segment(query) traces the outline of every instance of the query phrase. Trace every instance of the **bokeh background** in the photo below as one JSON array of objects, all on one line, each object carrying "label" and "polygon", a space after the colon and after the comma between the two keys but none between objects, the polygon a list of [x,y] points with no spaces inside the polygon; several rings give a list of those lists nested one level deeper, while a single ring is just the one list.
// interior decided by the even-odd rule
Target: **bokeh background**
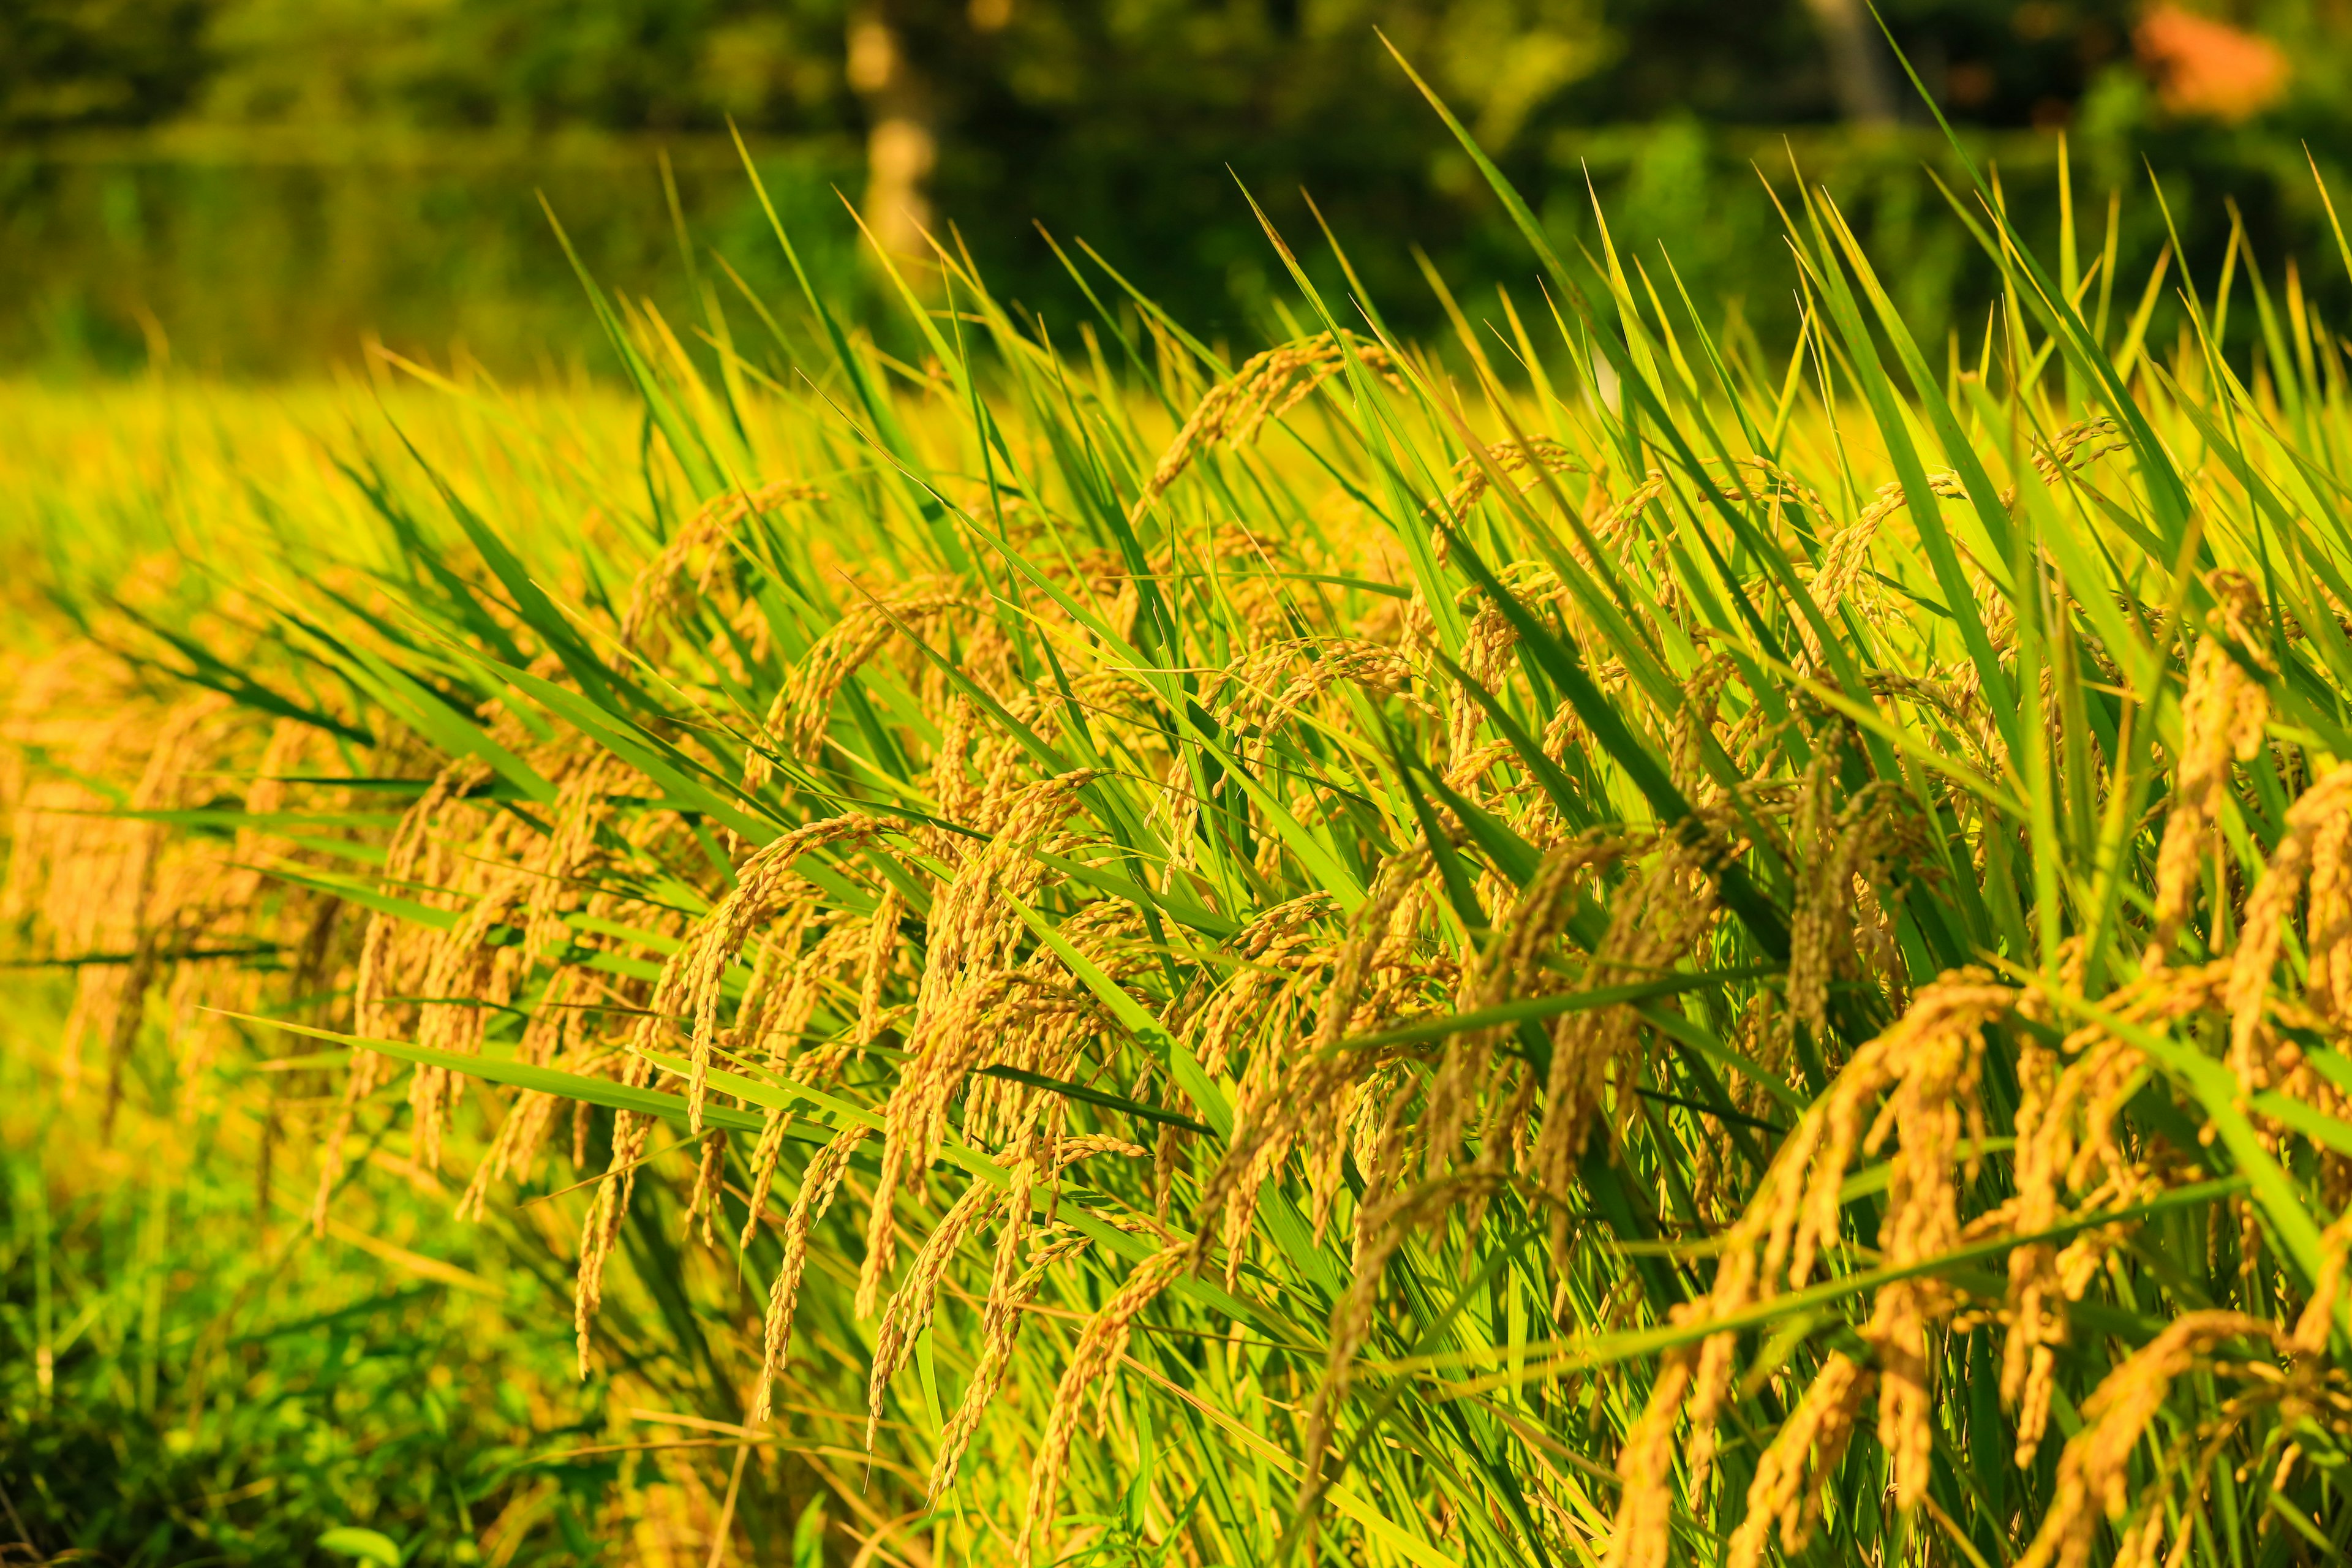
[{"label": "bokeh background", "polygon": [[[1820,180],[1857,220],[1925,337],[1982,312],[1987,276],[1923,167],[1949,167],[1939,133],[1863,0],[6,0],[0,4],[0,369],[76,375],[172,364],[235,376],[296,375],[354,358],[370,334],[408,354],[523,377],[598,373],[604,354],[540,196],[603,280],[677,308],[703,284],[782,299],[783,269],[727,133],[739,126],[828,295],[855,312],[877,298],[842,196],[869,208],[884,243],[908,244],[917,220],[958,237],[1001,293],[1066,325],[1085,302],[1036,226],[1084,241],[1193,326],[1240,341],[1269,331],[1280,271],[1241,190],[1333,272],[1307,191],[1392,321],[1411,330],[1441,320],[1415,248],[1465,298],[1531,282],[1525,249],[1382,45],[1377,27],[1451,100],[1564,242],[1592,243],[1596,194],[1615,237],[1654,265],[1660,240],[1704,311],[1736,314],[1767,339],[1790,329],[1792,280],[1767,183]],[[2119,276],[2134,287],[2167,239],[2159,180],[2190,268],[2210,279],[2226,254],[2234,208],[2268,277],[2293,255],[2326,306],[2352,301],[2305,156],[2352,192],[2352,0],[1882,0],[1894,39],[2036,230],[2053,227],[2062,132],[2093,248],[2120,192]]]}]

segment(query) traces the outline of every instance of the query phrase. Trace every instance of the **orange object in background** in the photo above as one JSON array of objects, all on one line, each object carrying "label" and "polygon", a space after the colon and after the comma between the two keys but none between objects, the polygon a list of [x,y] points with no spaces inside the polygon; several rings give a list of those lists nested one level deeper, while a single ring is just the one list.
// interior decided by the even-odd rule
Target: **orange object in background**
[{"label": "orange object in background", "polygon": [[2231,122],[2243,121],[2274,104],[2284,95],[2290,67],[2284,50],[2270,40],[2167,2],[2151,8],[2135,30],[2135,47],[2164,108],[2177,114],[2210,117]]}]

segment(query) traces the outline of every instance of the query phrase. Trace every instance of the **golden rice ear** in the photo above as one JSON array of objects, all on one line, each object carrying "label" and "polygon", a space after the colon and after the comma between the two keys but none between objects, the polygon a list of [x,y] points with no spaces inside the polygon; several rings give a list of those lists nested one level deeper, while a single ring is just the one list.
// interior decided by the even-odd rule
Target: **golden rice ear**
[{"label": "golden rice ear", "polygon": [[[625,1110],[615,1112],[608,1173],[598,1183],[583,1225],[575,1282],[574,1325],[579,1373],[583,1379],[589,1374],[593,1325],[603,1300],[604,1272],[627,1210],[655,1118]],[[642,1087],[649,1073],[641,1069],[642,1058],[631,1058],[630,1069],[622,1081],[629,1088]]]},{"label": "golden rice ear", "polygon": [[1234,447],[1248,445],[1268,419],[1277,419],[1296,407],[1325,382],[1345,371],[1347,354],[1401,391],[1405,385],[1386,349],[1349,333],[1324,332],[1261,353],[1245,362],[1231,379],[1207,391],[1162,455],[1129,514],[1130,527],[1138,523],[1204,448],[1221,443]]},{"label": "golden rice ear", "polygon": [[704,1134],[694,1184],[684,1211],[681,1223],[689,1241],[698,1219],[700,1225],[702,1244],[708,1248],[716,1246],[712,1219],[719,1205],[719,1191],[724,1175],[724,1163],[730,1137],[724,1130],[714,1129]]},{"label": "golden rice ear", "polygon": [[1843,1354],[1832,1352],[1759,1460],[1726,1559],[1726,1568],[1757,1568],[1776,1530],[1784,1551],[1798,1553],[1810,1543],[1823,1487],[1839,1464],[1853,1434],[1861,1402],[1870,1390],[1874,1376]]},{"label": "golden rice ear", "polygon": [[782,479],[741,491],[729,491],[708,500],[672,537],[663,549],[638,572],[625,598],[616,633],[624,647],[639,648],[649,626],[674,608],[678,600],[677,584],[698,553],[705,558],[695,583],[697,595],[707,597],[740,524],[749,518],[798,501],[830,500],[821,488]]},{"label": "golden rice ear", "polygon": [[982,1352],[962,1400],[943,1428],[927,1486],[925,1500],[935,1504],[953,1484],[965,1452],[1012,1371],[1013,1353],[1026,1310],[1053,1269],[1085,1252],[1092,1243],[1084,1236],[1067,1232],[1045,1237],[1027,1257],[1025,1267],[1016,1275],[1012,1269],[1026,1230],[1025,1206],[1009,1206],[984,1313]]},{"label": "golden rice ear", "polygon": [[895,885],[886,888],[867,928],[867,942],[862,967],[855,1038],[858,1046],[872,1044],[879,1031],[883,994],[899,938],[899,925],[907,910],[904,897]]},{"label": "golden rice ear", "polygon": [[[1598,1122],[1612,1139],[1621,1141],[1638,1100],[1636,1087],[1648,1068],[1648,1039],[1639,1014],[1630,1006],[1614,1005],[1562,1016],[1551,1027],[1551,1061],[1543,1091],[1544,1109],[1521,1168],[1563,1205],[1574,1184],[1576,1161]],[[1705,868],[1708,851],[1698,842],[1680,837],[1658,840],[1656,856],[1613,903],[1610,921],[1585,970],[1588,984],[1622,984],[1622,977],[1672,969],[1696,950],[1718,921],[1719,904],[1715,879]]]},{"label": "golden rice ear", "polygon": [[1293,1510],[1312,1528],[1328,1485],[1324,1465],[1340,1410],[1349,1397],[1357,1357],[1371,1336],[1380,1288],[1390,1261],[1416,1227],[1433,1222],[1442,1232],[1447,1212],[1466,1200],[1491,1192],[1502,1184],[1502,1173],[1488,1169],[1442,1179],[1391,1199],[1360,1218],[1360,1241],[1349,1283],[1330,1318],[1331,1340],[1323,1377],[1310,1402],[1300,1458],[1302,1476]]},{"label": "golden rice ear", "polygon": [[885,1104],[886,1146],[868,1223],[867,1247],[856,1298],[860,1316],[872,1315],[896,1262],[895,1204],[901,1183],[930,1164],[944,1133],[948,1102],[992,1043],[985,1026],[999,1007],[1042,984],[1042,976],[1013,968],[1014,952],[1027,931],[1010,900],[1033,899],[1045,873],[1033,853],[1078,808],[1079,792],[1101,774],[1095,770],[1076,770],[1003,792],[1003,810],[993,839],[959,869],[933,902],[928,923],[927,962],[907,1029],[909,1056]]},{"label": "golden rice ear", "polygon": [[[728,968],[757,931],[793,901],[803,883],[793,868],[801,856],[816,850],[868,841],[889,829],[887,819],[852,813],[808,824],[773,840],[751,858],[738,871],[736,886],[698,928],[673,962],[677,970],[676,998],[692,1016],[691,1067],[687,1094],[689,1127],[699,1133],[707,1098],[709,1058],[717,1032],[721,987]],[[671,983],[666,966],[664,985],[656,1001],[656,1014]],[[658,1019],[648,1019],[649,1026],[658,1028]]]},{"label": "golden rice ear", "polygon": [[1405,911],[1429,866],[1429,850],[1417,847],[1384,861],[1364,902],[1356,911],[1350,934],[1337,954],[1331,984],[1323,994],[1308,1048],[1296,1056],[1269,1054],[1255,1063],[1234,1108],[1234,1131],[1197,1199],[1196,1266],[1221,1239],[1227,1248],[1227,1282],[1236,1279],[1263,1184],[1301,1142],[1323,1161],[1327,1182],[1343,1142],[1339,1089],[1366,1067],[1338,1047],[1349,1031],[1372,984],[1382,950],[1395,939],[1391,922]]},{"label": "golden rice ear", "polygon": [[782,1258],[770,1289],[762,1326],[762,1358],[747,1424],[755,1427],[765,1424],[773,1415],[773,1385],[785,1366],[800,1287],[808,1258],[810,1232],[829,1208],[848,1169],[851,1154],[870,1134],[870,1130],[860,1124],[842,1131],[820,1149],[804,1171],[800,1190],[784,1226]]},{"label": "golden rice ear", "polygon": [[1686,1345],[1668,1352],[1661,1357],[1650,1398],[1624,1440],[1616,1467],[1623,1488],[1603,1561],[1607,1568],[1666,1568],[1670,1562],[1672,1516],[1675,1492],[1674,1482],[1674,1436],[1680,1424],[1685,1396],[1692,1381],[1696,1352]]},{"label": "golden rice ear", "polygon": [[[1538,437],[1528,439],[1499,442],[1457,459],[1454,467],[1454,486],[1441,500],[1427,509],[1447,525],[1433,529],[1431,542],[1434,557],[1442,565],[1449,560],[1453,535],[1465,523],[1470,511],[1491,488],[1496,471],[1507,475],[1533,470],[1538,477],[1528,489],[1541,488],[1545,477],[1583,471],[1584,464],[1568,448],[1550,437]],[[1570,546],[1582,560],[1581,540]]]},{"label": "golden rice ear", "polygon": [[1013,1553],[1014,1562],[1027,1567],[1045,1546],[1077,1420],[1091,1393],[1123,1356],[1134,1321],[1184,1271],[1192,1249],[1184,1244],[1163,1247],[1135,1267],[1118,1290],[1087,1321],[1056,1388],[1031,1470],[1028,1502]]},{"label": "golden rice ear", "polygon": [[868,1377],[868,1414],[864,1440],[870,1453],[881,1421],[887,1387],[913,1353],[915,1342],[929,1325],[940,1281],[955,1253],[971,1236],[984,1226],[1012,1201],[1028,1202],[1029,1185],[1016,1174],[1013,1187],[1004,1189],[976,1181],[950,1209],[929,1236],[903,1279],[884,1308],[877,1329]]},{"label": "golden rice ear", "polygon": [[2182,739],[2172,797],[2158,858],[2152,931],[2142,966],[2161,964],[2190,910],[2232,763],[2252,759],[2259,748],[2270,709],[2266,688],[2238,661],[2240,653],[2262,662],[2266,640],[2259,631],[2263,606],[2255,587],[2240,574],[2216,571],[2206,579],[2217,600],[2215,622],[2192,655],[2181,705]]},{"label": "golden rice ear", "polygon": [[886,599],[863,598],[814,644],[776,692],[745,762],[744,788],[764,790],[774,778],[773,754],[808,762],[818,761],[832,718],[832,707],[843,686],[905,626],[919,627],[935,619],[962,610],[986,617],[959,585],[936,579],[907,585]]},{"label": "golden rice ear", "polygon": [[2242,1086],[2251,1094],[2267,1088],[2282,1068],[2278,1062],[2258,1058],[2255,1047],[2272,975],[2293,911],[2321,841],[2342,842],[2352,825],[2352,762],[2338,764],[2297,799],[2287,814],[2285,830],[2247,902],[2225,999],[2231,1016],[2231,1063]]},{"label": "golden rice ear", "polygon": [[2320,1268],[2309,1297],[2290,1337],[2290,1349],[2298,1356],[2315,1356],[2325,1352],[2342,1315],[2344,1288],[2352,1254],[2352,1210],[2346,1211],[2323,1232],[2320,1240]]},{"label": "golden rice ear", "polygon": [[[1879,1247],[1889,1262],[1922,1260],[1948,1252],[1961,1240],[1953,1176],[1965,1106],[1976,1103],[1985,1028],[2016,1009],[2020,994],[1980,971],[1962,970],[1922,990],[1901,1019],[1861,1048],[1791,1131],[1727,1237],[1710,1295],[1676,1310],[1676,1321],[1698,1324],[1727,1317],[1808,1280],[1820,1252],[1841,1236],[1843,1183],[1856,1152],[1895,1141]],[[1672,1436],[1686,1414],[1692,1424],[1693,1485],[1705,1480],[1715,1452],[1714,1430],[1731,1388],[1733,1336],[1710,1333],[1696,1345],[1670,1352],[1675,1370],[1663,1369],[1654,1393],[1620,1468],[1628,1481],[1616,1528],[1629,1562],[1663,1563],[1671,1500]],[[1909,1508],[1925,1493],[1930,1394],[1919,1349],[1930,1321],[1949,1315],[1956,1300],[1941,1288],[1903,1280],[1881,1289],[1866,1332],[1881,1358],[1881,1440],[1895,1454],[1897,1500]],[[1801,1488],[1808,1436],[1769,1464],[1769,1497],[1784,1529],[1802,1530],[1802,1513],[1787,1511]],[[1860,1395],[1852,1381],[1819,1382],[1818,1419],[1825,1423]],[[1761,1552],[1764,1525],[1752,1510],[1742,1530],[1757,1532],[1748,1552]]]},{"label": "golden rice ear", "polygon": [[746,1202],[746,1220],[737,1242],[738,1251],[748,1251],[767,1216],[767,1206],[784,1140],[796,1120],[797,1112],[770,1109],[764,1113],[761,1133],[751,1161],[751,1187]]},{"label": "golden rice ear", "polygon": [[2081,1409],[2086,1422],[2061,1454],[2055,1492],[2041,1526],[2019,1563],[2020,1568],[2078,1568],[2086,1563],[2103,1523],[2124,1521],[2129,1507],[2129,1470],[2135,1451],[2176,1381],[2223,1343],[2242,1339],[2281,1349],[2290,1348],[2289,1336],[2274,1323],[2242,1313],[2218,1310],[2189,1312],[2170,1321],[2156,1339],[2134,1352],[2109,1373]]}]

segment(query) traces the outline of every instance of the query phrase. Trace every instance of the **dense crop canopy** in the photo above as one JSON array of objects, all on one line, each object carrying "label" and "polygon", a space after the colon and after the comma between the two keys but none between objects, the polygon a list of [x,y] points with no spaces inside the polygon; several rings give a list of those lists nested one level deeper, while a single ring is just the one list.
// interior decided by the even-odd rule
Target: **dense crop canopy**
[{"label": "dense crop canopy", "polygon": [[[2066,247],[2049,272],[2014,247],[1992,202],[1963,205],[2010,283],[1973,352],[1914,342],[1826,197],[1790,215],[1808,330],[1785,363],[1698,325],[1668,271],[1605,253],[1502,300],[1443,355],[1389,339],[1365,304],[1302,293],[1293,339],[1236,364],[1091,269],[1100,320],[1048,334],[943,256],[909,365],[826,319],[772,379],[713,308],[701,360],[649,311],[598,300],[641,395],[643,425],[492,398],[415,416],[419,438],[338,437],[341,477],[264,494],[196,548],[232,574],[211,597],[131,588],[91,625],[141,650],[156,706],[95,735],[61,719],[79,651],[17,707],[66,771],[20,795],[14,882],[63,953],[117,945],[131,962],[85,968],[83,1039],[123,1041],[155,990],[191,1054],[293,1029],[350,1048],[340,1110],[320,1121],[321,1224],[356,1140],[397,1121],[419,1166],[467,1173],[461,1215],[542,1195],[572,1206],[581,1363],[691,1388],[736,1447],[720,1522],[781,1451],[815,1468],[856,1530],[904,1561],[1751,1563],[1824,1540],[1891,1562],[2310,1561],[2346,1544],[2345,1205],[2352,1196],[2352,420],[2338,339],[2244,257],[2170,356],[2143,341],[2154,299]],[[2233,297],[2264,329],[2252,369],[2205,349]],[[58,814],[110,777],[113,819]]]}]

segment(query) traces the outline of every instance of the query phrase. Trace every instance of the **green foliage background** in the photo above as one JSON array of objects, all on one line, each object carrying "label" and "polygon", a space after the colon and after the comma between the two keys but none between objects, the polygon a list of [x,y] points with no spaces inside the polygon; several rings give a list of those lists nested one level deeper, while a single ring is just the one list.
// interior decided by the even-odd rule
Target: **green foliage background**
[{"label": "green foliage background", "polygon": [[[320,1542],[332,1531],[371,1527],[420,1564],[479,1563],[478,1536],[512,1510],[515,1564],[595,1562],[599,1516],[621,1460],[547,1461],[547,1450],[596,1445],[602,1389],[571,1378],[562,1278],[531,1249],[442,1222],[446,1205],[394,1190],[354,1196],[362,1226],[313,1245],[298,1211],[311,1184],[307,1150],[259,1149],[236,1115],[184,1115],[169,1054],[148,1037],[132,1055],[109,1135],[98,1137],[96,1096],[63,1100],[47,1073],[71,984],[17,969],[0,1025],[0,1331],[10,1349],[0,1360],[0,1536],[21,1559],[24,1539],[52,1553],[70,1547],[121,1564],[344,1563]],[[352,1244],[379,1231],[402,1235],[439,1275],[426,1278]],[[273,1075],[295,1095],[313,1086],[298,1076],[229,1069],[226,1104],[253,1103]]]},{"label": "green foliage background", "polygon": [[[437,360],[466,353],[509,375],[613,367],[574,305],[574,281],[535,198],[544,195],[598,274],[625,289],[684,290],[658,158],[667,153],[692,241],[723,253],[766,300],[783,292],[724,130],[740,125],[837,301],[871,304],[834,193],[860,197],[869,108],[848,79],[849,0],[22,0],[0,15],[0,362],[54,369],[128,369],[167,345],[180,363],[236,374],[289,374],[352,356],[364,332]],[[923,82],[941,149],[931,188],[941,216],[1007,296],[1067,323],[1084,304],[1034,224],[1087,241],[1187,321],[1235,340],[1264,335],[1279,272],[1237,182],[1286,230],[1314,233],[1306,189],[1408,331],[1443,323],[1407,238],[1464,294],[1530,280],[1521,250],[1465,159],[1433,137],[1374,29],[1422,64],[1538,206],[1558,241],[1592,243],[1590,183],[1635,256],[1669,234],[1683,280],[1708,308],[1734,304],[1768,338],[1791,329],[1793,281],[1759,166],[1789,195],[1790,154],[1835,191],[1887,265],[1923,337],[1977,318],[1993,283],[1917,172],[1956,173],[1925,122],[1853,132],[1841,127],[1821,28],[1805,0],[865,0],[895,31]],[[2195,269],[2218,268],[2235,198],[2259,256],[2308,251],[2323,236],[2302,149],[2336,173],[2352,31],[2334,0],[2264,0],[2230,13],[2284,44],[2296,64],[2290,100],[2248,127],[2166,122],[2132,58],[2127,0],[1890,0],[1887,22],[1924,79],[2000,164],[2020,212],[2049,212],[2061,123],[2090,191],[2128,194],[2122,271],[2145,271],[2165,237],[2141,160],[2159,170]]]}]

